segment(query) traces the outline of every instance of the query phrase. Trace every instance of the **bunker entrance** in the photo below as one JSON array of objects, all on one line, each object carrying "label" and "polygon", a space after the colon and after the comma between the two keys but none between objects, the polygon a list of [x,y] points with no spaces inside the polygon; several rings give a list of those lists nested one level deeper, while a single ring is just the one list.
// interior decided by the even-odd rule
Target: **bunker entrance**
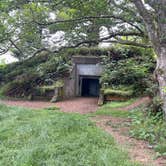
[{"label": "bunker entrance", "polygon": [[100,90],[99,80],[98,78],[94,78],[82,77],[81,80],[81,86],[80,88],[81,92],[81,96],[91,97],[95,97],[99,96],[99,88]]}]

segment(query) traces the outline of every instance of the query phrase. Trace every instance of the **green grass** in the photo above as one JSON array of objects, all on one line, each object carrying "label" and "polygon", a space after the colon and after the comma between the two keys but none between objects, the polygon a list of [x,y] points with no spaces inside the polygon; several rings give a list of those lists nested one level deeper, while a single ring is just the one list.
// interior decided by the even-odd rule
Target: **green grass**
[{"label": "green grass", "polygon": [[133,95],[133,91],[131,90],[119,90],[108,88],[106,89],[104,89],[104,95],[112,95],[124,97],[131,97]]},{"label": "green grass", "polygon": [[92,114],[93,115],[105,115],[114,117],[127,118],[129,117],[130,113],[129,111],[117,110],[107,110],[103,109],[105,110],[99,109],[97,112]]},{"label": "green grass", "polygon": [[132,120],[132,122],[130,126],[130,135],[135,138],[144,140],[148,141],[150,145],[152,145],[158,156],[166,156],[166,123],[164,118],[162,112],[159,112],[155,114],[151,112],[150,111],[149,106],[147,109],[145,105],[143,105],[143,106],[133,110],[131,115],[130,117]]},{"label": "green grass", "polygon": [[128,106],[134,103],[137,99],[129,99],[131,100],[123,101],[113,101],[108,103],[103,106],[103,108],[107,108],[105,109],[110,108],[119,108]]},{"label": "green grass", "polygon": [[104,115],[116,117],[126,118],[129,117],[130,113],[130,111],[119,110],[116,108],[120,108],[125,107],[130,105],[136,101],[136,99],[131,99],[127,101],[122,101],[118,102],[120,101],[115,102],[115,101],[108,103],[100,107],[97,111],[97,112],[90,114],[93,115]]},{"label": "green grass", "polygon": [[12,107],[8,107],[4,105],[0,105],[0,166],[133,166],[137,164],[131,162],[128,157],[127,153],[125,152],[116,145],[112,137],[99,129],[85,116],[77,114],[68,114],[53,110],[33,110],[22,108]]}]

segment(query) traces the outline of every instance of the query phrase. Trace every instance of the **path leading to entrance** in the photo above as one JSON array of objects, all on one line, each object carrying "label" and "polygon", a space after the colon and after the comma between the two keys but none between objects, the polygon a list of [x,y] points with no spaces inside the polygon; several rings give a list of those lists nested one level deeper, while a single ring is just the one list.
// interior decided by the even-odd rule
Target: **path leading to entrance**
[{"label": "path leading to entrance", "polygon": [[32,101],[14,100],[2,100],[1,102],[7,105],[14,106],[18,106],[35,109],[42,109],[50,107],[57,107],[61,109],[61,111],[66,112],[79,113],[84,114],[94,112],[96,111],[98,107],[97,104],[98,98],[94,98],[86,97],[87,98],[81,97],[76,97],[78,98],[74,98],[69,100],[60,101],[55,103],[53,103],[42,101]]}]

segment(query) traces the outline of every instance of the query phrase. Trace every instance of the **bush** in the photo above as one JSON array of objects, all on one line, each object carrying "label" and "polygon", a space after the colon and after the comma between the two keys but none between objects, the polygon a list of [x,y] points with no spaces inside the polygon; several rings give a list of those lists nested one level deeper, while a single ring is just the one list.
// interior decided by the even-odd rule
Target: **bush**
[{"label": "bush", "polygon": [[163,112],[162,107],[163,103],[159,96],[155,96],[157,97],[153,97],[152,101],[149,105],[148,108],[145,109],[146,111],[151,113],[151,114],[155,115],[159,113],[162,114]]},{"label": "bush", "polygon": [[23,97],[27,96],[33,93],[34,88],[38,83],[39,79],[40,81],[38,74],[34,73],[26,73],[24,74],[23,74],[17,77],[17,79],[8,83],[1,88],[1,93],[6,96]]},{"label": "bush", "polygon": [[150,86],[148,80],[150,80],[152,76],[151,76],[154,69],[155,63],[155,61],[153,57],[152,58],[153,53],[152,52],[147,50],[143,52],[142,50],[130,48],[126,49],[122,47],[121,54],[121,59],[116,60],[111,58],[112,57],[106,56],[104,57],[102,62],[103,68],[104,69],[100,81],[103,84],[107,83],[110,86],[117,86],[122,85],[127,86],[131,85],[133,86],[134,94],[138,96],[138,95],[143,94],[146,90],[147,87]]},{"label": "bush", "polygon": [[145,91],[145,95],[146,94],[153,98],[154,97],[155,97],[158,92],[159,89],[158,84],[154,79],[152,75],[150,78],[146,78],[144,79],[144,83],[145,87],[147,87]]},{"label": "bush", "polygon": [[142,106],[142,108],[136,108],[138,109],[134,111],[131,116],[132,121],[130,135],[136,138],[145,140],[149,142],[160,155],[166,155],[166,129],[166,123],[163,117],[163,116],[162,112],[159,112],[154,115],[154,114],[149,111],[147,111],[147,107],[145,110]]},{"label": "bush", "polygon": [[[24,97],[34,93],[41,94],[37,89],[36,87],[47,85],[52,85],[55,81],[59,79],[59,77],[63,77],[69,73],[71,64],[70,63],[69,58],[60,53],[56,55],[55,55],[44,51],[39,54],[35,56],[23,61],[10,64],[4,67],[0,67],[0,78],[1,90],[2,94],[6,96],[17,97]],[[13,81],[10,80],[15,80]]]}]

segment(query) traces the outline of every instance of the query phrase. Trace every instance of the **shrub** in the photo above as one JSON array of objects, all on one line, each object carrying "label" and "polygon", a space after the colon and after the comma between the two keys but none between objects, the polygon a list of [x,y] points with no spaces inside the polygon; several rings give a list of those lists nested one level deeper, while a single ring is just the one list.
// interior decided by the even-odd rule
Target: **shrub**
[{"label": "shrub", "polygon": [[106,83],[110,86],[115,86],[124,85],[126,86],[131,85],[133,86],[134,94],[138,96],[138,95],[143,94],[146,90],[146,88],[150,86],[151,88],[151,85],[149,85],[152,73],[154,69],[155,63],[155,59],[151,56],[154,54],[150,51],[146,51],[145,49],[144,53],[141,49],[125,48],[121,47],[121,58],[116,60],[108,56],[103,57],[102,66],[103,64],[103,72],[100,81],[102,84]]},{"label": "shrub", "polygon": [[17,79],[8,83],[4,86],[2,87],[1,92],[2,94],[6,96],[23,97],[27,96],[33,93],[34,88],[38,83],[39,79],[38,74],[34,73],[27,73],[23,74],[17,77]]},{"label": "shrub", "polygon": [[[71,65],[68,57],[66,57],[62,54],[60,53],[56,55],[57,56],[44,51],[39,54],[35,56],[23,61],[10,64],[5,67],[0,67],[0,75],[1,91],[3,95],[11,96],[16,97],[21,97],[28,96],[34,93],[41,94],[43,94],[38,91],[36,87],[42,86],[45,85],[52,85],[55,81],[59,79],[59,77],[63,77],[69,73],[69,70]],[[15,81],[10,81],[13,80]]]},{"label": "shrub", "polygon": [[131,116],[132,121],[130,135],[139,139],[147,140],[154,148],[160,155],[166,155],[166,143],[165,145],[166,139],[166,132],[165,127],[166,129],[166,123],[163,117],[163,116],[162,112],[155,113],[155,116],[153,112],[147,111],[147,107],[146,109],[142,107],[143,108],[136,108],[138,109],[134,111]]}]

